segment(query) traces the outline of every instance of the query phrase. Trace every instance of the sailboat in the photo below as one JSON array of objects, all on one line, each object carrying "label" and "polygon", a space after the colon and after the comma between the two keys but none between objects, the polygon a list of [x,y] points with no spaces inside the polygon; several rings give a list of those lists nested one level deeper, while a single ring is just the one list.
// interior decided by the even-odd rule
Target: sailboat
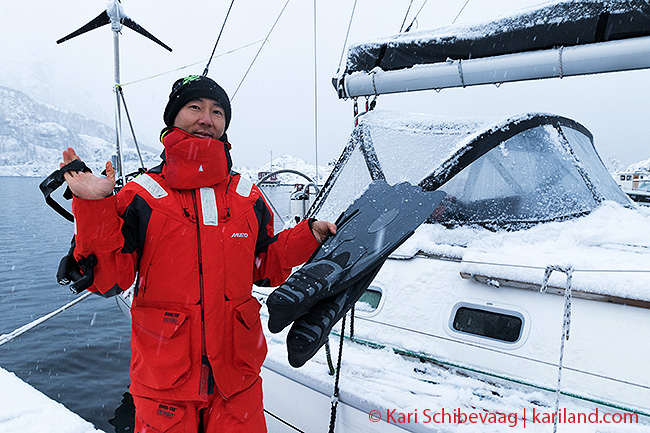
[{"label": "sailboat", "polygon": [[[649,220],[612,181],[594,147],[592,134],[577,121],[548,113],[526,113],[498,119],[457,119],[374,109],[362,114],[334,170],[307,215],[332,221],[376,178],[392,183],[406,181],[428,190],[443,190],[449,196],[410,240],[392,254],[349,316],[348,327],[338,326],[332,331],[330,351],[323,349],[300,370],[288,366],[284,334],[267,334],[269,354],[263,368],[267,419],[270,432],[312,432],[329,430],[339,432],[444,431],[471,422],[477,431],[530,424],[542,418],[541,428],[557,422],[560,407],[586,424],[594,412],[612,421],[646,424],[650,421],[650,377],[643,366],[650,353],[633,331],[650,326],[650,299],[644,291],[649,282],[650,238],[640,229]],[[404,34],[350,47],[346,69],[333,80],[340,98],[378,97],[383,94],[650,68],[650,25],[645,1],[610,1],[560,2],[480,26]],[[262,302],[271,290],[254,289]],[[119,302],[128,314],[129,292]]]},{"label": "sailboat", "polygon": [[[405,182],[448,193],[447,197],[415,235],[391,255],[349,315],[347,325],[338,324],[330,336],[330,344],[298,370],[287,364],[286,333],[266,333],[270,350],[262,372],[270,432],[331,432],[472,431],[503,431],[523,425],[536,431],[594,431],[620,431],[626,423],[642,430],[650,428],[650,374],[645,366],[650,353],[642,330],[650,327],[650,232],[646,231],[649,215],[633,203],[614,182],[597,153],[591,132],[577,121],[550,113],[525,113],[502,118],[466,119],[387,111],[382,107],[362,113],[336,166],[307,215],[332,221],[374,181]],[[349,47],[346,68],[332,80],[340,98],[375,98],[384,94],[650,68],[650,6],[646,1],[559,1],[481,25],[400,34]],[[272,290],[254,289],[262,302]]]}]

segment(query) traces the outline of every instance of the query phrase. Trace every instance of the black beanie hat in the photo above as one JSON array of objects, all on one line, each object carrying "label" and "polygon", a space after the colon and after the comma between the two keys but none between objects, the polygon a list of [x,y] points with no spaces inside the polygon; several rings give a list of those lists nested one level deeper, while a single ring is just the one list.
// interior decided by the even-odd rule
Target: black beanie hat
[{"label": "black beanie hat", "polygon": [[163,117],[165,124],[169,127],[173,126],[176,117],[181,108],[190,101],[202,98],[207,98],[215,100],[224,109],[225,119],[225,129],[227,130],[231,117],[231,108],[229,99],[224,89],[213,80],[205,76],[191,75],[176,81],[173,85]]}]

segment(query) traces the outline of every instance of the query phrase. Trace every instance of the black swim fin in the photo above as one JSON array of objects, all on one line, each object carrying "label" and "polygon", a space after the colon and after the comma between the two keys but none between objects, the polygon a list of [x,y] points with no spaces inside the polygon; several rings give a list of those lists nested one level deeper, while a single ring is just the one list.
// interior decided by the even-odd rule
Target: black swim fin
[{"label": "black swim fin", "polygon": [[310,309],[308,313],[296,319],[287,335],[287,343],[288,359],[291,366],[298,368],[302,366],[315,355],[327,340],[333,327],[351,308],[360,298],[380,270],[382,265],[378,265],[377,267],[346,290],[338,294],[320,301]]},{"label": "black swim fin", "polygon": [[267,302],[269,313],[268,327],[271,332],[277,333],[299,317],[304,315],[319,301],[333,296],[349,288],[372,272],[376,272],[390,254],[409,237],[413,234],[414,230],[428,218],[445,196],[445,192],[423,192],[420,187],[403,182],[392,187],[382,180],[375,180],[369,186],[365,193],[357,199],[344,211],[336,222],[337,234],[328,238],[315,252],[305,265],[293,274],[268,297]]}]

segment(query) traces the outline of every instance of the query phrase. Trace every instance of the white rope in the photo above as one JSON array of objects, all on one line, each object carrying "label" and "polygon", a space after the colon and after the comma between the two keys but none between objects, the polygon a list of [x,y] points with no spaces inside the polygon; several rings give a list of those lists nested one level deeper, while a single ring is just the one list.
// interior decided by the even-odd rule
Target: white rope
[{"label": "white rope", "polygon": [[462,61],[460,58],[458,61],[458,69],[462,87],[464,88],[466,87],[463,74],[462,65]]},{"label": "white rope", "polygon": [[372,85],[375,97],[379,94],[378,93],[376,86],[375,79],[376,74],[376,70],[372,69],[374,70],[370,71]]},{"label": "white rope", "polygon": [[[558,364],[558,374],[554,414],[558,414],[559,408],[559,402],[561,391],[562,370],[565,344],[565,340],[569,340],[569,336],[571,317],[572,283],[573,268],[560,266],[551,265],[546,267],[543,283],[540,291],[545,292],[548,286],[548,281],[552,272],[557,271],[562,272],[566,274],[566,283],[564,299],[564,309],[562,330],[560,348],[560,354]],[[557,429],[558,416],[555,416],[553,432],[556,433]]]},{"label": "white rope", "polygon": [[559,78],[562,79],[564,74],[563,73],[563,46],[560,46],[558,50],[559,60]]},{"label": "white rope", "polygon": [[91,292],[86,292],[69,303],[52,312],[33,321],[15,330],[10,333],[0,335],[0,346],[12,340],[37,326],[62,312],[85,299],[93,293]]},{"label": "white rope", "polygon": [[[457,65],[460,81],[461,86],[464,88],[466,87],[464,79],[463,71],[462,66],[462,61],[460,58],[457,63]],[[450,58],[447,58],[446,61],[447,64],[452,64],[456,62],[456,61]]]}]

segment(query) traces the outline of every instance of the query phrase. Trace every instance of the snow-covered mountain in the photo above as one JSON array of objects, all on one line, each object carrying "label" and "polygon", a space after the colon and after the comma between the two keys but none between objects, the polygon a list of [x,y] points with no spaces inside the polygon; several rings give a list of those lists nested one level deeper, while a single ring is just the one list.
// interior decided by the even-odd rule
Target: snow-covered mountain
[{"label": "snow-covered mountain", "polygon": [[[101,123],[89,119],[79,114],[67,112],[33,100],[23,92],[0,86],[0,176],[29,176],[44,177],[56,170],[61,159],[61,152],[68,147],[73,147],[91,169],[102,171],[106,160],[110,160],[115,148],[115,134],[113,129]],[[124,152],[126,171],[135,171],[140,164],[135,147],[127,142]],[[142,149],[145,166],[151,167],[157,163],[159,152],[151,149]]]},{"label": "snow-covered mountain", "polygon": [[[20,91],[0,86],[0,176],[45,177],[58,168],[61,160],[61,151],[72,146],[94,172],[101,172],[106,161],[111,159],[115,146],[115,131],[106,125],[87,118],[82,115],[65,111],[36,101]],[[235,170],[248,176],[252,181],[257,182],[259,172],[268,172],[281,169],[290,169],[297,170],[315,179],[315,167],[298,158],[288,155],[282,155],[260,168],[249,168],[235,167]],[[139,159],[134,144],[127,140],[124,151],[125,166],[128,172],[136,171],[139,166]],[[142,154],[146,168],[151,168],[160,162],[159,151],[141,145]],[[277,179],[283,183],[307,183],[299,176],[288,174],[280,174]],[[332,168],[332,163],[319,167],[319,183],[323,183]],[[125,127],[124,134],[129,130]]]},{"label": "snow-covered mountain", "polygon": [[629,164],[628,168],[625,170],[629,172],[644,171],[650,171],[650,159],[645,160],[637,162],[630,165]]}]

